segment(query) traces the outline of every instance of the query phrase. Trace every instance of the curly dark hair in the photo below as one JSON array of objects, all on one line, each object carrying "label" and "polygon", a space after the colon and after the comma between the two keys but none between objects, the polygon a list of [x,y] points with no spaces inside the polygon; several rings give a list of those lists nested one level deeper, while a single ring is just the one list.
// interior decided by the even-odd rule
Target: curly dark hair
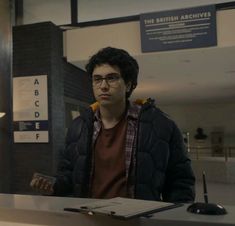
[{"label": "curly dark hair", "polygon": [[90,58],[86,66],[86,70],[90,77],[91,76],[94,70],[94,69],[97,65],[108,64],[111,66],[116,66],[120,69],[121,75],[125,83],[131,82],[131,87],[130,91],[126,93],[126,98],[129,98],[134,89],[136,88],[137,84],[137,80],[139,71],[139,67],[137,61],[131,56],[130,56],[128,52],[122,49],[115,48],[111,47],[107,47],[100,50],[94,55]]}]

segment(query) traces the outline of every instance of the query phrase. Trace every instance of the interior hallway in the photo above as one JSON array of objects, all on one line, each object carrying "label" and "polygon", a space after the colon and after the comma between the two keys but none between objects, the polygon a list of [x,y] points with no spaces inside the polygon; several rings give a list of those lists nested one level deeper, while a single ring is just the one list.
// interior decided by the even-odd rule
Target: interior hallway
[{"label": "interior hallway", "polygon": [[[217,183],[209,182],[207,183],[208,199],[210,203],[215,203],[225,205],[235,205],[235,184],[233,183],[230,184],[226,183]],[[196,200],[194,201],[204,202],[203,193],[203,185],[201,181],[198,181],[196,184]]]}]

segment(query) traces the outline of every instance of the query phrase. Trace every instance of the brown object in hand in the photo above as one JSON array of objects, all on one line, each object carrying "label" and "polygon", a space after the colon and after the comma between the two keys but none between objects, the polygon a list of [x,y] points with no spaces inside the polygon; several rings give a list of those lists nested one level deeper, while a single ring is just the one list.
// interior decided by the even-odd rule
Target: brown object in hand
[{"label": "brown object in hand", "polygon": [[56,178],[51,176],[46,175],[39,173],[35,172],[37,173],[34,173],[33,177],[30,183],[30,186],[38,192],[44,194],[50,195],[54,193],[54,189],[53,188],[56,181]]}]

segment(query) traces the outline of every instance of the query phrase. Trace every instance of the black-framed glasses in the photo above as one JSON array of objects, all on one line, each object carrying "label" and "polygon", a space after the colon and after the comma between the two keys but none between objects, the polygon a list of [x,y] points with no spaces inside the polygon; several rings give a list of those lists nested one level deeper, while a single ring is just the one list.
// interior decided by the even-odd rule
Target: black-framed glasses
[{"label": "black-framed glasses", "polygon": [[94,86],[99,87],[100,87],[104,79],[106,83],[111,87],[115,87],[120,79],[121,78],[120,74],[116,73],[111,73],[109,74],[108,74],[104,77],[103,77],[100,75],[94,75],[92,79],[92,82]]}]

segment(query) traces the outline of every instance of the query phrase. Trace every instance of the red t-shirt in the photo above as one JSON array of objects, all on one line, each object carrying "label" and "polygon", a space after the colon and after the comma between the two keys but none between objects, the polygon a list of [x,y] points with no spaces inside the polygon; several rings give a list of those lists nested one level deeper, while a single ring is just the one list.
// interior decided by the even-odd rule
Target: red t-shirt
[{"label": "red t-shirt", "polygon": [[107,129],[102,128],[97,138],[95,146],[94,157],[94,173],[92,183],[92,198],[104,198],[123,197],[127,196],[126,171],[125,160],[125,141],[126,137],[127,121],[124,116],[113,128]]}]

